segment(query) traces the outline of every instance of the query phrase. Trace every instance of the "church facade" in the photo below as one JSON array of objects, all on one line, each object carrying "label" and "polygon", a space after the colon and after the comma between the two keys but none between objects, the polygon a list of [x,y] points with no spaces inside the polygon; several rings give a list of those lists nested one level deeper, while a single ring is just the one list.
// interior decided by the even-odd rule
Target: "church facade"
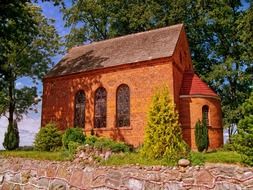
[{"label": "church facade", "polygon": [[55,122],[63,130],[69,127],[81,127],[87,135],[92,134],[108,137],[118,140],[124,141],[137,147],[143,143],[148,110],[155,90],[164,86],[168,87],[171,97],[174,102],[179,113],[179,121],[181,125],[184,139],[192,149],[196,149],[194,133],[194,128],[197,121],[205,116],[208,123],[209,143],[210,150],[220,147],[223,143],[222,117],[220,99],[216,93],[194,73],[189,48],[185,31],[182,24],[172,26],[163,28],[120,37],[76,47],[70,49],[63,59],[46,75],[43,81],[42,126],[50,122]]}]

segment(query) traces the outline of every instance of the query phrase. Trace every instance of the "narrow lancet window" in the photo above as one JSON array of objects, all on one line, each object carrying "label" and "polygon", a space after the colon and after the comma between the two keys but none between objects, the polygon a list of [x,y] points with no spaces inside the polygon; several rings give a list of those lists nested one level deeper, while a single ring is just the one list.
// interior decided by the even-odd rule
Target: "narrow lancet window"
[{"label": "narrow lancet window", "polygon": [[117,127],[125,127],[130,126],[130,92],[129,87],[125,84],[123,84],[118,87],[116,97],[116,115]]},{"label": "narrow lancet window", "polygon": [[78,91],[75,96],[75,109],[74,114],[75,112],[74,119],[74,127],[78,127],[83,128],[85,127],[85,93],[82,91]]},{"label": "narrow lancet window", "polygon": [[95,107],[94,122],[95,128],[104,128],[106,127],[106,123],[107,103],[107,93],[105,88],[101,87],[97,89],[95,93]]},{"label": "narrow lancet window", "polygon": [[207,126],[209,126],[209,107],[206,105],[202,107],[202,121],[205,121]]}]

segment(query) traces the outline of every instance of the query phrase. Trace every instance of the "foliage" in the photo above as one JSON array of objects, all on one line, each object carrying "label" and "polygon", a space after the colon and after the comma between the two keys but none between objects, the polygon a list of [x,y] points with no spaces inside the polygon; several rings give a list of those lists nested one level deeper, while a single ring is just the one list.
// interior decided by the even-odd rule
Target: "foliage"
[{"label": "foliage", "polygon": [[85,144],[87,144],[93,146],[94,146],[95,143],[98,139],[98,137],[92,135],[87,137],[86,136]]},{"label": "foliage", "polygon": [[234,137],[235,142],[234,143],[235,148],[242,156],[244,162],[249,165],[253,166],[253,93],[252,91],[250,98],[246,100],[243,104],[241,108],[243,116],[243,117],[240,121],[238,127],[238,135],[237,133]]},{"label": "foliage", "polygon": [[183,0],[172,1],[150,0],[98,0],[94,2],[93,0],[87,0],[85,1],[73,1],[69,8],[64,10],[64,17],[66,21],[66,26],[71,27],[70,33],[66,36],[67,46],[71,47],[89,42],[97,41],[128,34],[171,25],[179,23],[184,23],[189,41],[194,67],[196,71],[219,95],[222,101],[222,109],[224,116],[224,123],[229,131],[229,136],[233,135],[233,129],[238,123],[241,117],[239,106],[249,97],[253,68],[252,64],[253,58],[252,54],[253,50],[253,31],[252,27],[253,15],[253,2],[248,3],[240,0],[231,1],[219,0],[201,1]]},{"label": "foliage", "polygon": [[[51,57],[57,54],[61,45],[59,37],[53,25],[53,21],[44,17],[40,8],[25,0],[19,1],[16,0],[12,1],[8,1],[5,3],[0,3],[0,7],[11,11],[0,11],[0,72],[0,117],[3,116],[7,117],[10,125],[14,122],[14,117],[18,121],[22,119],[23,115],[28,113],[31,109],[36,112],[36,106],[39,102],[39,99],[37,91],[37,87],[38,82],[45,74],[49,69],[49,68],[52,63]],[[29,86],[17,87],[17,80],[25,77],[25,79],[33,84]]]},{"label": "foliage", "polygon": [[[236,151],[234,143],[228,142],[226,142],[223,146],[223,150],[228,151]],[[235,135],[233,135],[232,138],[233,139]]]},{"label": "foliage", "polygon": [[7,130],[7,132],[5,133],[3,145],[6,150],[13,150],[18,148],[19,146],[19,135],[17,123],[15,120],[13,124],[9,124]]},{"label": "foliage", "polygon": [[70,153],[71,155],[72,153],[72,155],[76,153],[77,150],[80,145],[80,143],[72,141],[71,140],[68,144],[68,149]]},{"label": "foliage", "polygon": [[98,137],[94,144],[94,147],[100,149],[106,150],[107,149],[112,151],[113,152],[128,152],[130,151],[130,147],[124,143],[123,142],[119,142],[113,141],[114,140],[108,138],[100,137],[99,139]]},{"label": "foliage", "polygon": [[195,126],[195,139],[196,145],[198,149],[198,151],[202,152],[203,151],[208,149],[209,142],[208,137],[208,129],[205,121],[207,120],[203,119],[203,121],[198,120]]},{"label": "foliage", "polygon": [[182,140],[181,128],[178,122],[178,114],[175,110],[175,106],[169,96],[168,88],[164,88],[157,91],[153,97],[151,106],[148,113],[148,122],[145,131],[144,145],[141,151],[143,155],[149,158],[154,159],[167,159],[173,161],[177,161],[179,158],[187,156],[188,150],[187,152],[187,147],[186,143]]},{"label": "foliage", "polygon": [[40,129],[35,138],[34,145],[35,150],[42,151],[54,151],[58,149],[58,148],[62,146],[62,137],[61,133],[58,129],[56,125],[52,123],[50,123]]},{"label": "foliage", "polygon": [[[65,148],[67,149],[71,148],[69,146],[70,142],[75,142],[81,144],[83,144],[85,141],[85,137],[81,128],[68,128],[63,135],[62,139],[62,143],[64,147]],[[73,143],[72,144],[73,146]]]}]

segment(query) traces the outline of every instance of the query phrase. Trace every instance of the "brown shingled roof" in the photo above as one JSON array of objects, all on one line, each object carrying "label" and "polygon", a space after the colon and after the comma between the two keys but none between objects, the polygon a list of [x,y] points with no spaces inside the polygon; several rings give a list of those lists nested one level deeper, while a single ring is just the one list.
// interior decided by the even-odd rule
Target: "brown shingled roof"
[{"label": "brown shingled roof", "polygon": [[176,46],[183,24],[179,24],[172,26],[148,31],[124,36],[103,41],[91,43],[92,44],[74,47],[67,53],[59,63],[55,65],[52,69],[45,77],[51,77],[64,75],[76,73],[102,68],[145,61],[159,58],[163,58],[172,56]]}]

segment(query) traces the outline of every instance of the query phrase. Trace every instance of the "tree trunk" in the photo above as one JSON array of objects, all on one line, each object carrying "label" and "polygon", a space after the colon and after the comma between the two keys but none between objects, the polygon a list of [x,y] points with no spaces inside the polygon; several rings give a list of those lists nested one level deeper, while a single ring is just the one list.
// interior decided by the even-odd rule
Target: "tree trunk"
[{"label": "tree trunk", "polygon": [[14,118],[15,104],[14,91],[15,85],[14,87],[15,83],[13,77],[10,77],[9,86],[9,99],[10,97],[9,106],[9,118],[8,116],[9,125],[12,125],[13,127],[14,122]]}]

